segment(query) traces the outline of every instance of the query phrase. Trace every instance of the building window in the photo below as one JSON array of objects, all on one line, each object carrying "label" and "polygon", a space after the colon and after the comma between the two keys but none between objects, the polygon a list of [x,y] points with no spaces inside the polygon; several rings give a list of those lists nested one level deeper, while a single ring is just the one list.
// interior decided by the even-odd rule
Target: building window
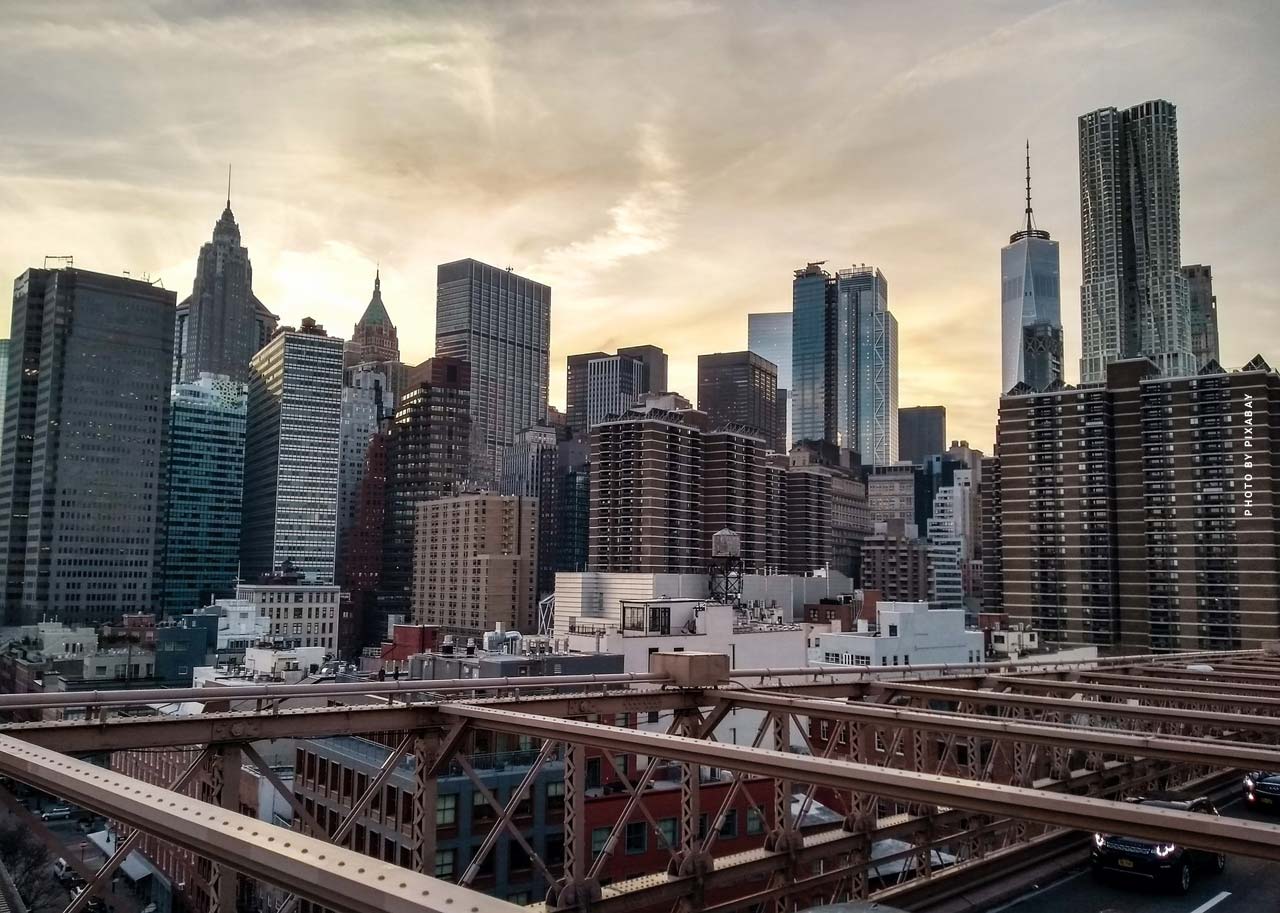
[{"label": "building window", "polygon": [[594,828],[591,833],[591,850],[593,858],[601,854],[608,839],[611,829],[610,827],[601,827],[599,828]]},{"label": "building window", "polygon": [[457,816],[457,793],[437,796],[436,807],[436,826],[452,826],[456,824]]},{"label": "building window", "polygon": [[563,781],[552,781],[547,783],[545,788],[546,804],[548,810],[559,808],[563,806],[565,791],[565,785]]},{"label": "building window", "polygon": [[763,834],[765,827],[765,823],[763,815],[757,808],[752,807],[747,810],[746,821],[746,833],[753,836]]},{"label": "building window", "polygon": [[642,821],[627,823],[625,831],[625,852],[629,855],[641,854],[647,851],[647,823]]},{"label": "building window", "polygon": [[727,813],[720,829],[719,834],[720,838],[733,838],[737,836],[737,809],[731,809]]},{"label": "building window", "polygon": [[435,855],[435,877],[448,880],[452,879],[455,875],[456,861],[456,849],[446,849],[444,850],[438,850]]},{"label": "building window", "polygon": [[658,822],[658,831],[667,847],[675,848],[677,839],[677,819],[673,817],[660,819]]},{"label": "building window", "polygon": [[659,723],[659,711],[649,711],[647,719],[648,723]]}]

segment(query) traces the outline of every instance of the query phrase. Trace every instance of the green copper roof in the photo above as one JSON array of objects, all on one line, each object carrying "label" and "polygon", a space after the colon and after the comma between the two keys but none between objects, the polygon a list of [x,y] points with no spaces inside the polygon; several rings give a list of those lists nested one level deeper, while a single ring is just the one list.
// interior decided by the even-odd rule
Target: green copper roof
[{"label": "green copper roof", "polygon": [[380,270],[375,276],[375,283],[372,297],[359,323],[369,325],[393,325],[382,301],[380,289]]}]

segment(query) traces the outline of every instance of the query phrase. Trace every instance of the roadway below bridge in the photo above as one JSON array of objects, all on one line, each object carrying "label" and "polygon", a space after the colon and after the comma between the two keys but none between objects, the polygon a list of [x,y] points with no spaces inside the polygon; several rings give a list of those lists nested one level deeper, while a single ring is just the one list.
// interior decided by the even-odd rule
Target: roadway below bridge
[{"label": "roadway below bridge", "polygon": [[[986,913],[1273,913],[1280,910],[1280,863],[1241,857],[1231,857],[1223,874],[1216,875],[1200,872],[1188,895],[1180,895],[1156,888],[1138,879],[1128,882],[1116,879],[1098,883],[1087,868],[1078,869],[1057,881],[1014,901],[991,908]],[[1266,823],[1280,822],[1280,815],[1246,810],[1237,798],[1221,809],[1225,816]]]}]

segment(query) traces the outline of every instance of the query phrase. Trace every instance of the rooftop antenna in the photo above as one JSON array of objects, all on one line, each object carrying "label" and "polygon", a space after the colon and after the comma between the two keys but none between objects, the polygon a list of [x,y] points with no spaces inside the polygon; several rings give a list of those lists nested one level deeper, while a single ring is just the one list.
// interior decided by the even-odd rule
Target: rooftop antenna
[{"label": "rooftop antenna", "polygon": [[226,208],[230,209],[231,180],[231,165],[229,162],[228,166],[227,187],[227,195]]},{"label": "rooftop antenna", "polygon": [[1030,232],[1034,230],[1034,225],[1031,198],[1031,176],[1030,163],[1029,138],[1026,141],[1026,208],[1025,212],[1026,218],[1026,231]]}]

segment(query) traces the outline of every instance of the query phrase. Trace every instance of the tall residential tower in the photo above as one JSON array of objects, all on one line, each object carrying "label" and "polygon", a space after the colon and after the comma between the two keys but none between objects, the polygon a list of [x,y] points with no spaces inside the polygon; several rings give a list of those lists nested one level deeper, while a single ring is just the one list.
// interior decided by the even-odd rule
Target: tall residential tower
[{"label": "tall residential tower", "polygon": [[1163,376],[1191,375],[1198,368],[1192,346],[1188,284],[1181,270],[1180,229],[1180,198],[1176,107],[1167,101],[1154,99],[1124,110],[1106,107],[1079,117],[1082,260],[1081,313],[1082,337],[1081,382],[1098,384],[1106,380],[1106,365],[1116,360],[1149,357]]}]

